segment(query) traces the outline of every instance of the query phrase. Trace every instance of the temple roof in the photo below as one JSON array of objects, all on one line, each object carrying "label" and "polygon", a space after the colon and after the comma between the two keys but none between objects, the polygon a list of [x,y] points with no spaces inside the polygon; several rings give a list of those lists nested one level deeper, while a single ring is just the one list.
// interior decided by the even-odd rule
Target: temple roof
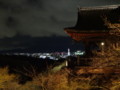
[{"label": "temple roof", "polygon": [[85,7],[79,8],[78,13],[78,19],[76,25],[73,27],[65,28],[65,30],[67,29],[71,30],[84,31],[90,31],[101,30],[99,31],[104,30],[109,30],[107,26],[105,25],[104,21],[104,17],[108,17],[106,18],[112,23],[120,23],[120,5],[108,5],[110,6],[105,6],[97,7],[99,6],[95,7]]}]

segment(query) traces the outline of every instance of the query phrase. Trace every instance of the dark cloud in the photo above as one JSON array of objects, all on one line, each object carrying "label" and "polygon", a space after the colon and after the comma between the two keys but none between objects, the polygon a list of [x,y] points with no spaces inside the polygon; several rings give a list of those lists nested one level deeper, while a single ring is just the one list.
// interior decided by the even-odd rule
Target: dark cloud
[{"label": "dark cloud", "polygon": [[7,19],[6,17],[6,22],[5,23],[7,27],[12,28],[17,27],[17,21],[14,17],[10,16],[9,15]]},{"label": "dark cloud", "polygon": [[31,6],[35,8],[39,8],[41,10],[45,10],[44,7],[44,1],[42,0],[26,0],[26,4]]},{"label": "dark cloud", "polygon": [[4,9],[8,9],[9,7],[7,4],[1,1],[0,2],[0,8]]},{"label": "dark cloud", "polygon": [[40,0],[27,0],[27,2],[31,4],[35,4],[35,5],[39,3]]},{"label": "dark cloud", "polygon": [[0,0],[0,14],[1,12],[0,19],[0,38],[5,37],[12,37],[19,33],[23,35],[29,35],[33,37],[46,36],[50,36],[54,34],[56,35],[60,35],[64,36],[65,34],[63,30],[63,28],[67,26],[71,26],[75,24],[77,17],[77,7],[88,6],[108,5],[113,4],[120,4],[120,1],[118,0],[73,0],[75,1],[71,0]]}]

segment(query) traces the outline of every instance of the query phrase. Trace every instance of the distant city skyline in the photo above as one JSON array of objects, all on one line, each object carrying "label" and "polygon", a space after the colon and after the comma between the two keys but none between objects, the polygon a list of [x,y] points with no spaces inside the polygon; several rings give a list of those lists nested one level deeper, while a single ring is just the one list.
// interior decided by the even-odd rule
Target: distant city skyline
[{"label": "distant city skyline", "polygon": [[35,53],[28,53],[30,52],[23,53],[25,52],[21,53],[17,52],[11,53],[2,53],[2,55],[15,56],[24,56],[36,58],[44,59],[48,59],[55,60],[64,59],[71,56],[73,57],[77,57],[78,55],[82,55],[81,56],[85,54],[85,51],[77,50],[73,52],[72,51],[71,53],[69,48],[67,53],[67,51],[61,52],[52,52],[40,53],[42,52],[37,53],[33,52]]}]

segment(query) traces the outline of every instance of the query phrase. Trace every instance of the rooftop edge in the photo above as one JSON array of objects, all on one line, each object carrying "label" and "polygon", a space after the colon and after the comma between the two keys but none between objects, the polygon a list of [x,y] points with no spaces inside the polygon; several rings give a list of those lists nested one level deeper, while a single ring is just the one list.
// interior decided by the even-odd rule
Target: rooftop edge
[{"label": "rooftop edge", "polygon": [[81,10],[95,10],[108,9],[115,9],[119,7],[120,7],[120,4],[116,4],[118,5],[111,5],[99,6],[86,7],[82,7],[78,8],[79,12]]}]

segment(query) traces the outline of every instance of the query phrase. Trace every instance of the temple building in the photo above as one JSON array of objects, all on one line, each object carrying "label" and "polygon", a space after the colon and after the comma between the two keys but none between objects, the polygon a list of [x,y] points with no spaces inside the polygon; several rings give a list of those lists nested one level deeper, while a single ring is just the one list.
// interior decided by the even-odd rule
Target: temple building
[{"label": "temple building", "polygon": [[64,31],[74,40],[79,42],[80,41],[84,42],[86,50],[86,53],[90,53],[90,49],[91,45],[90,47],[91,42],[93,43],[100,42],[104,42],[105,38],[109,37],[110,36],[115,34],[119,36],[120,36],[120,5],[109,5],[107,6],[88,7],[82,7],[78,9],[78,19],[76,25],[74,27],[70,27],[64,28]]},{"label": "temple building", "polygon": [[107,23],[106,25],[106,20],[109,20],[107,21],[113,24],[118,23],[120,23],[120,5],[109,5],[107,6],[88,7],[82,7],[78,9],[78,19],[76,25],[73,27],[68,27],[63,30],[74,40],[77,41],[82,41],[80,40],[84,41],[89,40],[87,41],[99,39],[106,37],[110,35],[110,27],[108,27]]}]

